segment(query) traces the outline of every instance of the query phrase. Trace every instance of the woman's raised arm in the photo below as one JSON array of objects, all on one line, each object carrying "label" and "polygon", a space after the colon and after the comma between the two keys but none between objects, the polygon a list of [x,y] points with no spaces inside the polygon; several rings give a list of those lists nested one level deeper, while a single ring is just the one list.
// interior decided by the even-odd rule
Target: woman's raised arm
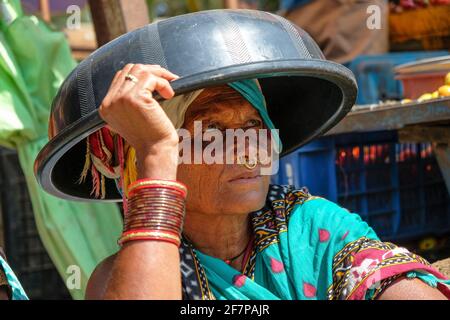
[{"label": "woman's raised arm", "polygon": [[[153,92],[157,91],[162,97],[167,99],[173,97],[174,93],[169,81],[179,78],[162,67],[155,65],[135,65],[129,64],[117,73],[111,84],[110,88],[99,109],[100,116],[104,119],[110,129],[122,136],[136,151],[137,166],[139,179],[152,179],[175,180],[177,172],[178,142],[178,136],[174,127],[158,103],[153,97]],[[91,278],[88,287],[87,298],[102,299],[181,299],[181,280],[179,254],[178,247],[171,242],[148,240],[136,240],[125,242],[117,254],[112,258],[102,263]],[[103,290],[95,290],[96,286]]]}]

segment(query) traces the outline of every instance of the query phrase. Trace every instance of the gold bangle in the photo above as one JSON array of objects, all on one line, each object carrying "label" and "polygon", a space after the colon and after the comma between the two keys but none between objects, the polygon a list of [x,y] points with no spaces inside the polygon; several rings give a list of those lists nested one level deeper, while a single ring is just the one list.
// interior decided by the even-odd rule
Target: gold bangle
[{"label": "gold bangle", "polygon": [[163,187],[165,186],[178,188],[179,189],[186,195],[187,195],[187,189],[184,185],[180,183],[175,181],[161,180],[138,180],[134,182],[133,182],[128,188],[130,194],[135,188],[142,186],[150,186],[157,185]]},{"label": "gold bangle", "polygon": [[164,238],[174,240],[178,242],[180,242],[180,237],[166,232],[156,231],[140,231],[138,232],[133,232],[123,236],[120,238],[119,243],[122,243],[128,240],[130,240],[137,237],[153,237]]},{"label": "gold bangle", "polygon": [[146,180],[142,181],[137,181],[129,186],[130,190],[130,191],[137,187],[147,185],[155,185],[163,187],[166,186],[179,188],[185,192],[187,192],[187,188],[183,185],[179,183],[174,181],[156,180]]}]

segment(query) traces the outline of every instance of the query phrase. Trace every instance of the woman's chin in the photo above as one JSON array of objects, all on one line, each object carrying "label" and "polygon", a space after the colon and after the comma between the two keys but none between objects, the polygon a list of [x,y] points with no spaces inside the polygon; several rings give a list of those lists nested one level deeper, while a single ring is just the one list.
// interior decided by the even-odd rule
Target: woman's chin
[{"label": "woman's chin", "polygon": [[248,213],[256,211],[262,208],[266,202],[266,198],[268,190],[268,184],[267,187],[262,183],[256,185],[252,185],[251,189],[249,184],[239,184],[239,187],[233,187],[230,191],[226,193],[225,199],[225,203],[228,209],[231,209],[230,212],[237,212]]}]

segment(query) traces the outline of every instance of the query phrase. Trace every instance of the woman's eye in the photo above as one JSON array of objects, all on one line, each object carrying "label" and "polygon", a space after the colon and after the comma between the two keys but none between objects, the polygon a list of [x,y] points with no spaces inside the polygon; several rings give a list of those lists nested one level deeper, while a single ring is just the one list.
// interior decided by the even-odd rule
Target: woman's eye
[{"label": "woman's eye", "polygon": [[247,124],[248,127],[256,127],[261,126],[262,122],[260,121],[262,120],[252,119],[248,121]]},{"label": "woman's eye", "polygon": [[208,123],[207,129],[218,129],[218,125],[215,123],[210,123],[209,125]]},{"label": "woman's eye", "polygon": [[206,126],[205,131],[206,133],[206,131],[215,130],[221,130],[221,128],[219,124],[215,123],[210,123]]}]

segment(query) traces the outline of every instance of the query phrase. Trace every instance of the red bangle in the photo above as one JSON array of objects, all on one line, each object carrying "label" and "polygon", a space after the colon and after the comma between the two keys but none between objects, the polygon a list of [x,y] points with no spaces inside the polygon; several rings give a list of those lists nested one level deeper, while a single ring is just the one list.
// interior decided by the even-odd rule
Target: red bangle
[{"label": "red bangle", "polygon": [[180,241],[180,237],[179,235],[169,231],[154,230],[146,229],[137,229],[124,232],[118,242],[120,246],[121,245],[129,241],[136,240],[159,240],[174,243],[179,245]]},{"label": "red bangle", "polygon": [[181,241],[181,235],[184,219],[187,190],[186,186],[176,181],[164,180],[142,179],[136,181],[129,185],[128,190],[129,199],[128,202],[128,210],[124,220],[124,231],[119,241],[120,245],[133,240],[152,240],[168,242],[179,246]]},{"label": "red bangle", "polygon": [[159,188],[160,189],[167,190],[169,189],[177,192],[184,198],[186,198],[187,193],[184,191],[175,187],[176,186],[170,186],[152,185],[139,185],[130,190],[129,189],[128,196],[131,197],[132,197],[136,191],[144,190],[149,189],[155,189]]},{"label": "red bangle", "polygon": [[[153,230],[147,229],[132,229],[134,230],[125,231],[122,235],[122,236],[126,236],[132,234],[140,233],[144,233],[153,232]],[[166,233],[170,233],[175,236],[179,236],[175,233],[168,232]]]},{"label": "red bangle", "polygon": [[184,189],[188,190],[187,189],[186,185],[185,185],[181,182],[175,180],[155,179],[151,179],[143,178],[145,179],[140,179],[136,180],[129,185],[129,188],[131,188],[135,185],[142,183],[146,183],[163,184],[177,185]]},{"label": "red bangle", "polygon": [[181,240],[175,240],[167,238],[162,238],[143,236],[135,236],[135,237],[128,239],[124,240],[120,239],[118,243],[121,247],[122,246],[126,243],[133,241],[143,241],[141,240],[150,241],[160,241],[174,244],[175,245],[178,247],[180,246]]},{"label": "red bangle", "polygon": [[170,180],[150,179],[140,179],[135,181],[128,186],[129,194],[131,197],[131,193],[137,188],[162,188],[171,189],[179,192],[184,196],[182,197],[186,197],[187,193],[187,187],[183,184],[177,181]]}]

